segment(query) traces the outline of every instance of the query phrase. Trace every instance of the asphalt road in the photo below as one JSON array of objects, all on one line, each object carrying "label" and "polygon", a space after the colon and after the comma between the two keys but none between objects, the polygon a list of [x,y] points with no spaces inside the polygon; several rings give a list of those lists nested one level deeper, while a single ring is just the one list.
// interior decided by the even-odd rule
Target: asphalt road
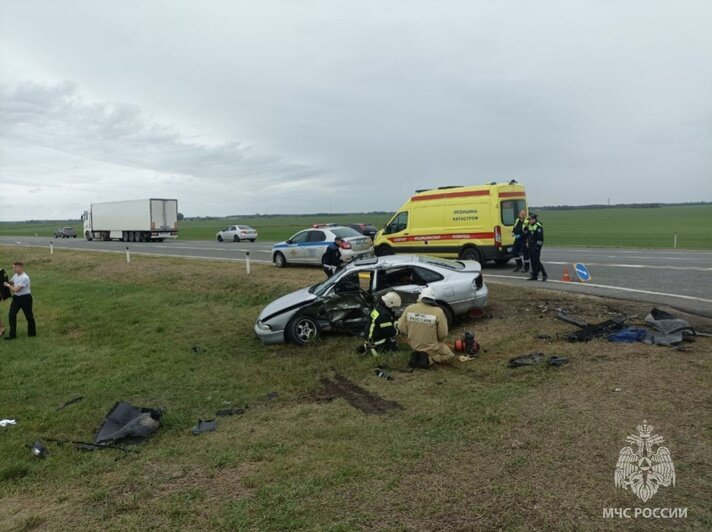
[{"label": "asphalt road", "polygon": [[[561,290],[648,302],[652,305],[663,305],[712,318],[712,252],[668,250],[640,250],[597,248],[554,248],[545,246],[542,257],[550,279],[545,283],[526,280],[526,275],[512,272],[513,262],[505,266],[487,265],[484,272],[485,282],[497,282],[525,286],[529,288]],[[167,241],[160,243],[88,242],[82,239],[54,239],[39,237],[0,237],[0,244],[15,246],[50,247],[50,241],[55,249],[78,249],[105,252],[125,253],[127,246],[132,255],[139,254],[211,260],[244,261],[248,251],[252,262],[271,263],[271,242],[239,243],[220,243],[212,241]],[[591,274],[591,281],[583,283],[576,280],[573,263],[584,263]],[[563,282],[562,278],[565,266],[568,270],[573,282]]]}]

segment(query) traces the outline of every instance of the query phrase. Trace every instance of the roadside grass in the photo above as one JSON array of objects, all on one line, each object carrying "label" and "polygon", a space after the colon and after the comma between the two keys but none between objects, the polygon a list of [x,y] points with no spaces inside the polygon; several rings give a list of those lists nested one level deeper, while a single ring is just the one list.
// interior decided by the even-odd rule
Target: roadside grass
[{"label": "roadside grass", "polygon": [[[707,250],[712,249],[712,233],[707,222],[712,218],[712,205],[696,206],[667,206],[652,208],[611,208],[560,210],[537,209],[541,220],[544,225],[547,245],[556,246],[571,246],[653,248],[666,249],[673,248],[673,236],[677,232],[677,247],[681,249],[692,249]],[[344,224],[359,222],[372,224],[380,229],[390,220],[390,215],[370,214],[334,214],[325,216],[303,215],[287,216],[235,217],[208,220],[185,220],[179,223],[179,240],[214,240],[217,232],[228,225],[239,224],[252,225],[259,233],[258,241],[280,241],[315,223],[330,222]],[[50,238],[57,227],[72,225],[81,233],[81,223],[76,221],[58,221],[54,223],[40,223],[0,222],[0,236],[45,236]]]},{"label": "roadside grass", "polygon": [[[479,360],[426,371],[406,372],[408,349],[378,359],[358,357],[353,338],[329,336],[306,348],[261,345],[251,334],[258,310],[278,295],[323,279],[318,268],[285,269],[255,265],[250,276],[237,264],[140,257],[127,264],[118,255],[22,249],[22,257],[33,282],[39,337],[26,339],[22,315],[18,341],[0,343],[4,385],[0,389],[0,417],[17,419],[17,426],[0,429],[0,530],[132,529],[329,530],[556,529],[560,530],[619,529],[621,521],[602,519],[603,507],[687,507],[689,518],[644,524],[653,528],[709,529],[712,524],[709,480],[712,476],[710,385],[712,342],[705,337],[679,351],[642,345],[619,345],[601,341],[570,345],[561,338],[574,327],[553,318],[558,307],[593,323],[620,313],[639,315],[638,322],[650,308],[633,303],[490,284],[490,304],[485,318],[457,325],[454,334],[473,327],[484,350]],[[626,438],[644,418],[657,429],[670,449],[679,480],[674,488],[662,488],[647,505],[613,485],[613,470]],[[90,441],[105,413],[119,399],[146,407],[166,407],[160,432],[129,454],[111,450],[80,452],[71,445],[51,444],[46,438]],[[365,414],[340,398],[324,396],[320,379],[339,375],[403,407],[381,415]],[[570,357],[568,366],[507,369],[507,358],[534,350]],[[194,437],[189,431],[199,418],[212,419],[218,409],[248,405],[244,415],[218,418],[218,431]],[[52,454],[44,460],[32,458],[26,445],[42,437]],[[376,363],[387,364],[394,381],[385,381],[372,374]],[[85,399],[58,411],[59,406],[79,394]],[[712,329],[711,321],[691,317],[702,328]],[[3,256],[18,250],[0,246]]]}]

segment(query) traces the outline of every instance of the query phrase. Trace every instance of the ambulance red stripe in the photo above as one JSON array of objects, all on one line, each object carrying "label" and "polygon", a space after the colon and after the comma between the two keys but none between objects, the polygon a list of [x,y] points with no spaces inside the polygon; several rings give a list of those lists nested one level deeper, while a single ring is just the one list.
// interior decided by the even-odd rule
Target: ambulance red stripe
[{"label": "ambulance red stripe", "polygon": [[421,241],[432,241],[455,240],[479,240],[494,239],[494,232],[483,232],[481,233],[458,233],[442,234],[420,235],[397,237],[387,237],[391,243],[395,243]]},{"label": "ambulance red stripe", "polygon": [[452,192],[415,196],[411,196],[411,201],[422,201],[440,199],[463,197],[478,196],[488,196],[491,192],[488,190],[480,190],[476,191]]}]

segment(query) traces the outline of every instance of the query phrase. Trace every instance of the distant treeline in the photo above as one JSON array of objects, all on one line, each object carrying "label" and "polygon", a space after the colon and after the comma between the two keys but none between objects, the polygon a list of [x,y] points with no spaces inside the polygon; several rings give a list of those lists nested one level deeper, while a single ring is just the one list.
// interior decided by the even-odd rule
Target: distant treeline
[{"label": "distant treeline", "polygon": [[369,211],[367,212],[355,212],[333,213],[322,212],[298,214],[262,214],[258,213],[254,214],[238,214],[222,216],[201,216],[185,217],[186,220],[216,220],[230,218],[275,218],[286,217],[309,216],[343,216],[366,215],[389,215],[394,213],[387,211]]},{"label": "distant treeline", "polygon": [[650,208],[673,207],[696,206],[712,205],[712,202],[689,202],[685,203],[646,203],[624,204],[613,204],[615,205],[599,204],[581,205],[575,206],[567,205],[545,206],[536,207],[530,206],[531,209],[549,210],[572,210],[595,209],[633,208]]}]

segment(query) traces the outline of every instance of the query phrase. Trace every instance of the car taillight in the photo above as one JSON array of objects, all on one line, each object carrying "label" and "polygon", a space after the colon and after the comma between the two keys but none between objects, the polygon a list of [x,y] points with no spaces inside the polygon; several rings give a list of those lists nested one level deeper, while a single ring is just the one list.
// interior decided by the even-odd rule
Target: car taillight
[{"label": "car taillight", "polygon": [[483,284],[483,279],[481,274],[480,273],[473,281],[473,286],[475,290],[478,290],[482,288]]},{"label": "car taillight", "polygon": [[246,234],[246,231],[241,231],[241,234]]},{"label": "car taillight", "polygon": [[494,233],[495,247],[497,248],[501,248],[502,244],[501,227],[499,226],[495,226],[494,229]]},{"label": "car taillight", "polygon": [[346,241],[342,241],[340,247],[343,249],[351,249],[352,247],[350,242]]}]

